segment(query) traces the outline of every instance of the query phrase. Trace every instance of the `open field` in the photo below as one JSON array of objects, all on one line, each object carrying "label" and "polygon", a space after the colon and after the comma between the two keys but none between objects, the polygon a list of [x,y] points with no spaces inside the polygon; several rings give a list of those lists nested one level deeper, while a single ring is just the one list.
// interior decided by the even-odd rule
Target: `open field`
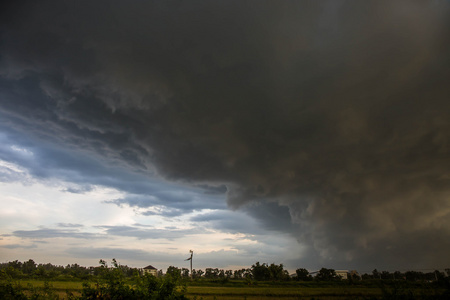
[{"label": "open field", "polygon": [[302,288],[270,287],[208,287],[192,286],[187,288],[187,296],[194,300],[194,298],[207,300],[212,299],[277,299],[281,298],[286,300],[291,299],[309,299],[314,297],[316,299],[342,299],[357,298],[363,295],[367,297],[370,296],[381,296],[381,290],[374,288],[342,288],[338,287]]},{"label": "open field", "polygon": [[[201,282],[186,286],[186,295],[189,299],[204,300],[230,300],[245,299],[249,300],[266,299],[282,299],[286,300],[301,299],[386,299],[386,292],[389,295],[415,295],[414,299],[419,299],[441,292],[440,290],[432,289],[425,286],[411,286],[407,288],[396,286],[388,286],[384,292],[379,286],[346,285],[348,284],[337,285],[303,284],[299,283],[285,284],[267,283],[269,284],[260,283],[257,285],[248,286],[236,285],[220,286],[205,282],[203,286]],[[67,299],[68,293],[77,296],[81,296],[82,286],[82,281],[49,281],[47,286],[51,291],[61,299]],[[46,288],[46,281],[38,280],[18,280],[14,282],[21,285],[24,288],[31,290],[32,288],[42,290]]]}]

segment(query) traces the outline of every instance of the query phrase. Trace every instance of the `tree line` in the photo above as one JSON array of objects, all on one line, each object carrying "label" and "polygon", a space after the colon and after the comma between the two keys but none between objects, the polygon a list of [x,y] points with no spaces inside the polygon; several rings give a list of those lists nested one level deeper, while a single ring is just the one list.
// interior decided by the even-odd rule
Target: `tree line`
[{"label": "tree line", "polygon": [[[191,275],[187,268],[180,268],[173,266],[168,267],[165,274],[168,274],[174,278],[185,279],[189,278],[196,279],[218,280],[231,279],[265,281],[289,281],[293,280],[302,281],[336,281],[342,279],[334,269],[322,268],[313,275],[306,268],[298,268],[293,276],[285,269],[283,264],[270,264],[257,262],[249,268],[244,268],[236,270],[226,270],[217,268],[193,269]],[[100,275],[104,270],[104,266],[90,267],[86,267],[75,264],[69,264],[65,266],[55,265],[49,263],[45,264],[38,264],[31,259],[27,261],[21,262],[17,260],[4,263],[0,263],[0,269],[2,273],[9,277],[18,279],[23,278],[38,278],[47,279],[70,280],[77,278],[81,280],[87,280]],[[359,274],[355,271],[348,273],[348,280],[352,281],[365,280],[395,280],[418,281],[438,281],[450,277],[450,269],[445,269],[445,273],[437,270],[432,272],[410,271],[403,272],[397,271],[393,272],[383,271],[379,271],[376,269],[371,273]],[[138,268],[129,267],[125,265],[116,265],[124,277],[131,278],[137,274],[142,276],[142,270]],[[157,275],[164,276],[163,270],[159,270]]]},{"label": "tree line", "polygon": [[[135,271],[132,278],[128,278],[125,271],[126,269],[113,258],[111,267],[104,260],[100,260],[100,265],[97,269],[97,275],[89,280],[84,281],[80,295],[75,295],[67,289],[65,298],[73,300],[100,300],[123,299],[176,300],[185,300],[186,288],[178,288],[183,285],[178,279],[167,274],[163,277],[156,277],[150,274],[146,274],[142,275]],[[0,299],[12,299],[29,300],[48,299],[55,300],[59,299],[59,295],[53,290],[51,283],[46,280],[44,288],[36,289],[30,283],[27,287],[23,287],[20,282],[13,281],[4,269],[0,269]],[[15,264],[15,266],[28,271],[27,267],[32,267],[33,263],[29,261],[24,264]],[[11,269],[9,265],[6,270]],[[35,265],[35,270],[39,269]]]},{"label": "tree line", "polygon": [[[17,260],[4,263],[0,263],[0,269],[2,273],[13,278],[19,279],[24,278],[33,278],[69,280],[76,278],[83,280],[86,280],[92,277],[98,276],[103,271],[102,266],[92,267],[86,267],[76,264],[68,264],[67,266],[55,265],[50,263],[44,264],[37,264],[34,260],[30,259],[27,261],[21,262]],[[136,272],[140,272],[139,268],[134,268],[124,265],[120,265],[119,267],[126,277],[132,277]]]}]

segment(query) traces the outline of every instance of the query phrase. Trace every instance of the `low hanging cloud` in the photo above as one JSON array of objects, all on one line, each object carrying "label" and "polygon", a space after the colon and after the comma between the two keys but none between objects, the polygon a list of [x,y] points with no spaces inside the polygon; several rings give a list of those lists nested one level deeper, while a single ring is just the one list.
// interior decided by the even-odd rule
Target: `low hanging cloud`
[{"label": "low hanging cloud", "polygon": [[[436,267],[449,264],[450,236],[450,160],[450,112],[448,80],[450,76],[450,5],[444,1],[287,1],[280,3],[265,1],[171,1],[151,2],[95,1],[90,3],[45,1],[38,3],[17,1],[2,8],[0,58],[0,126],[5,132],[10,129],[91,157],[105,165],[111,165],[153,178],[159,176],[176,183],[218,192],[226,192],[228,205],[234,209],[243,209],[270,228],[291,233],[304,245],[309,245],[312,257],[328,264],[342,264],[409,267]],[[96,177],[97,169],[86,163],[86,170],[62,156],[51,156],[48,161]],[[130,186],[146,194],[146,185],[134,185],[130,177],[122,184],[111,176],[107,184],[130,190]],[[141,207],[143,202],[120,199],[114,203]],[[190,209],[179,203],[181,210]]]},{"label": "low hanging cloud", "polygon": [[199,193],[199,189],[185,189],[171,190],[168,188],[155,187],[154,190],[145,194],[131,194],[124,198],[105,201],[105,203],[114,204],[121,206],[127,206],[138,209],[143,215],[160,215],[170,217],[179,216],[191,213],[197,210],[210,209],[224,209],[225,207],[223,195],[211,194],[207,191],[205,194]]},{"label": "low hanging cloud", "polygon": [[109,235],[121,236],[130,237],[134,237],[138,239],[163,239],[172,240],[183,237],[203,233],[206,231],[199,228],[187,229],[177,229],[169,228],[171,229],[149,228],[142,228],[139,226],[98,226],[98,228],[103,229]]},{"label": "low hanging cloud", "polygon": [[61,229],[45,228],[34,230],[17,230],[12,233],[13,236],[28,239],[36,239],[59,238],[67,238],[88,239],[97,239],[106,238],[106,236],[99,234],[87,232],[83,232],[75,229]]}]

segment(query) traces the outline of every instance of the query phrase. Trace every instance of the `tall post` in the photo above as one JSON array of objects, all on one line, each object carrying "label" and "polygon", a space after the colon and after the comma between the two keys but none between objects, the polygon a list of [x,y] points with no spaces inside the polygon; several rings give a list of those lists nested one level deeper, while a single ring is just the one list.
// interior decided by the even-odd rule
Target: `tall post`
[{"label": "tall post", "polygon": [[192,268],[192,262],[193,254],[193,250],[190,250],[191,256],[187,259],[184,261],[189,260],[190,260],[190,273],[191,279],[193,279]]},{"label": "tall post", "polygon": [[191,279],[193,279],[192,266],[193,251],[191,249],[190,251],[191,255],[190,260],[190,269]]}]

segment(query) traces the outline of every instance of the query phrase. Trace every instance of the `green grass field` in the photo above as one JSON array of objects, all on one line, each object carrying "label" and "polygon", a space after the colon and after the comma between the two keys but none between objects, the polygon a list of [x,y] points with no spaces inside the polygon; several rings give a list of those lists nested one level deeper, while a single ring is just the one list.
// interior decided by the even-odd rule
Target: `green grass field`
[{"label": "green grass field", "polygon": [[272,287],[211,287],[191,286],[187,288],[187,295],[192,299],[196,298],[199,299],[203,298],[204,300],[213,299],[280,299],[309,299],[313,298],[318,299],[342,299],[357,298],[363,295],[366,296],[381,296],[381,290],[373,288],[352,288],[330,287],[311,288],[311,287],[304,288],[282,287],[270,286]]},{"label": "green grass field", "polygon": [[[245,299],[249,300],[266,299],[282,299],[286,300],[301,299],[379,299],[383,297],[383,292],[378,286],[344,285],[329,285],[292,283],[290,284],[264,283],[248,286],[238,284],[225,286],[208,282],[202,283],[198,283],[187,284],[186,295],[189,299],[204,300],[230,300]],[[69,292],[75,296],[81,295],[82,287],[82,281],[49,281],[50,289],[61,299],[67,299]],[[388,288],[388,292],[393,293],[411,293],[415,295],[417,299],[421,299],[425,295],[430,295],[437,292],[434,290],[430,290],[423,286],[417,286],[415,287],[410,287],[406,290],[399,289],[396,292],[393,287]],[[19,284],[24,288],[45,289],[45,281],[39,280],[17,280],[14,282]]]}]

